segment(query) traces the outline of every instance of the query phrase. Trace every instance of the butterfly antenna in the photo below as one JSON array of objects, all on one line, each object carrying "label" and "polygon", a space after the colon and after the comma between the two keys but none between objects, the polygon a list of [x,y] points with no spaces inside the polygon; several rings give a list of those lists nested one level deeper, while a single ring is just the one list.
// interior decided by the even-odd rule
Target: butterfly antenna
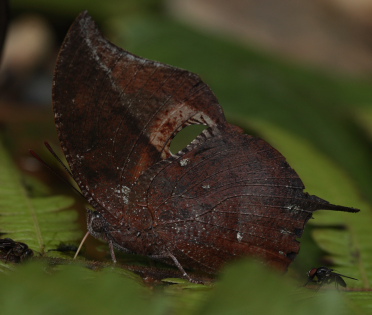
[{"label": "butterfly antenna", "polygon": [[[35,151],[31,150],[29,150],[29,153],[35,158],[62,181],[70,186],[76,192],[81,196],[84,198],[85,198],[83,194],[75,187],[64,177],[53,168],[38,155]],[[72,174],[71,172],[63,163],[50,146],[48,143],[48,147],[46,144],[46,146],[48,149],[57,160],[63,165],[65,169],[72,178]],[[49,149],[50,147],[50,151]]]},{"label": "butterfly antenna", "polygon": [[90,233],[88,230],[87,232],[80,243],[78,248],[73,258],[74,259],[76,259],[83,245],[87,238]]},{"label": "butterfly antenna", "polygon": [[48,150],[61,165],[72,178],[73,178],[73,176],[70,170],[60,158],[53,149],[50,144],[46,141],[44,143],[45,146]]}]

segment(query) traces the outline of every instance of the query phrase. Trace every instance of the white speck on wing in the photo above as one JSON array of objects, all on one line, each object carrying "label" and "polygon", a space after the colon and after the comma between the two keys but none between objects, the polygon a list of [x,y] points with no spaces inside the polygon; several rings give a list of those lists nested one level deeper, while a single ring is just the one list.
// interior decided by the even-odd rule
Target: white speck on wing
[{"label": "white speck on wing", "polygon": [[180,166],[184,167],[185,166],[189,164],[190,163],[190,159],[186,158],[185,159],[181,159],[179,162]]},{"label": "white speck on wing", "polygon": [[241,243],[242,238],[243,240],[243,236],[239,231],[236,236],[239,243],[240,241]]}]

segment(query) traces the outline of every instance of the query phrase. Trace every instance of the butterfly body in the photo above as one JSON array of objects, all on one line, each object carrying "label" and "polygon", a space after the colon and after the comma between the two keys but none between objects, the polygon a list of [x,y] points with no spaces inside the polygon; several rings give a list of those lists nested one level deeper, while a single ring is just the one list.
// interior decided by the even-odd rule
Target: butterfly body
[{"label": "butterfly body", "polygon": [[[56,124],[62,147],[74,178],[87,200],[96,211],[88,211],[88,229],[93,236],[106,240],[117,249],[173,262],[180,268],[189,268],[215,273],[228,261],[244,256],[254,256],[281,270],[285,270],[299,251],[299,239],[306,223],[317,208],[354,212],[359,210],[331,204],[324,200],[303,192],[304,186],[301,180],[279,152],[262,139],[243,134],[240,128],[227,123],[222,109],[210,88],[196,75],[187,71],[138,57],[112,44],[104,38],[86,11],[79,16],[71,28],[62,46],[56,66],[53,95]],[[179,131],[193,123],[208,127],[191,144],[176,154],[170,153],[170,143]]]}]

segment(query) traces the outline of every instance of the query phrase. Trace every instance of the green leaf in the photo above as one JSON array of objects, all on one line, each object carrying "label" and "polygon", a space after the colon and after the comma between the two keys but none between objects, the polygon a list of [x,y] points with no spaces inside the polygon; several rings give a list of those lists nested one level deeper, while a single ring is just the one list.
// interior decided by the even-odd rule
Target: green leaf
[{"label": "green leaf", "polygon": [[305,288],[298,287],[292,283],[288,277],[278,274],[255,262],[243,260],[229,266],[225,269],[220,281],[216,286],[210,297],[196,314],[265,314],[273,314],[277,315],[286,314],[325,314],[329,315],[334,314],[340,315],[345,313],[345,307],[342,294],[336,291],[324,291],[319,294]]},{"label": "green leaf", "polygon": [[354,111],[355,116],[354,117],[355,121],[362,129],[371,142],[372,138],[372,101],[371,104],[368,108],[368,106],[364,106],[359,108],[356,108]]},{"label": "green leaf", "polygon": [[67,314],[160,314],[158,307],[151,297],[150,290],[127,278],[119,275],[113,270],[107,269],[101,272],[96,272],[88,269],[75,266],[65,266],[59,271],[51,274],[44,271],[48,268],[43,264],[35,263],[20,267],[10,275],[0,275],[0,302],[2,314],[56,314],[60,315]]},{"label": "green leaf", "polygon": [[5,236],[27,244],[33,250],[42,255],[48,254],[48,250],[57,248],[61,242],[75,242],[81,238],[81,233],[77,221],[77,212],[73,210],[68,210],[74,203],[73,199],[63,196],[34,196],[29,194],[29,190],[22,176],[10,159],[1,141],[0,142],[0,182],[2,183],[0,187],[0,232],[6,234]]}]

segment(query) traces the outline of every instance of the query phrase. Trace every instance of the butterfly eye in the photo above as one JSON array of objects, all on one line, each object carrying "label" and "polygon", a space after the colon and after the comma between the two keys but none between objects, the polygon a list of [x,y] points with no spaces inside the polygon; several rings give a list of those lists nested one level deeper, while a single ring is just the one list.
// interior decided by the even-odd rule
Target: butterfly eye
[{"label": "butterfly eye", "polygon": [[195,138],[202,133],[202,131],[209,127],[206,126],[201,124],[197,124],[199,125],[191,125],[184,128],[179,132],[176,135],[173,139],[170,146],[170,151],[174,154],[175,154],[183,149],[192,142]]},{"label": "butterfly eye", "polygon": [[91,211],[91,209],[88,213],[88,218],[89,216],[88,222],[89,228],[92,233],[102,233],[106,231],[107,229],[107,223],[100,213],[97,211]]}]

